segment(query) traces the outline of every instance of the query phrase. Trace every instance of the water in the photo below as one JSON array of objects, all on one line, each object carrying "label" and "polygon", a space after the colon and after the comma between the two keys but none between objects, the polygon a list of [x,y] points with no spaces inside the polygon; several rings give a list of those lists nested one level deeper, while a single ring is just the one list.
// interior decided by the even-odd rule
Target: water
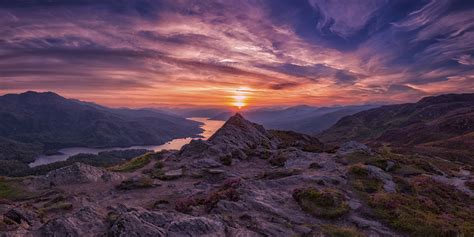
[{"label": "water", "polygon": [[[100,148],[74,147],[61,149],[58,151],[62,154],[48,156],[44,155],[37,157],[35,161],[29,164],[30,167],[52,163],[59,161],[63,161],[71,156],[76,155],[82,153],[97,154],[100,152],[114,150],[139,149],[144,149],[156,151],[167,149],[169,150],[172,149],[178,150],[184,145],[189,143],[193,138],[187,137],[189,138],[181,138],[172,140],[164,144],[159,145],[141,146],[122,147]],[[197,117],[193,118],[188,118],[188,119],[204,123],[201,127],[204,131],[199,135],[203,137],[202,139],[206,140],[211,136],[222,126],[225,121],[209,120],[206,118],[200,118]]]}]

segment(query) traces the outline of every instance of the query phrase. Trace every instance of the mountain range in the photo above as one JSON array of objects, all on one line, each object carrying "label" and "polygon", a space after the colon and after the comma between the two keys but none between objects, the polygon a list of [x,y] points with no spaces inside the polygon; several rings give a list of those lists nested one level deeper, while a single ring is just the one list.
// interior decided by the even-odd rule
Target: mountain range
[{"label": "mountain range", "polygon": [[[267,128],[271,129],[290,130],[307,134],[316,134],[328,128],[336,123],[341,118],[345,116],[354,114],[361,111],[378,107],[380,105],[357,105],[345,106],[319,107],[304,105],[296,105],[298,106],[286,107],[260,108],[250,109],[239,111],[246,118],[254,122],[261,124]],[[161,108],[164,110],[181,116],[190,117],[209,117],[214,120],[228,120],[235,112],[224,108],[184,109],[171,109]]]},{"label": "mountain range", "polygon": [[0,151],[0,159],[16,159],[31,162],[37,154],[61,148],[78,146],[85,147],[123,147],[137,145],[150,145],[161,144],[175,138],[195,136],[201,132],[200,123],[164,113],[151,110],[119,109],[105,107],[95,104],[72,99],[67,99],[51,92],[40,93],[31,91],[20,94],[8,94],[0,97],[0,147],[7,147]]}]

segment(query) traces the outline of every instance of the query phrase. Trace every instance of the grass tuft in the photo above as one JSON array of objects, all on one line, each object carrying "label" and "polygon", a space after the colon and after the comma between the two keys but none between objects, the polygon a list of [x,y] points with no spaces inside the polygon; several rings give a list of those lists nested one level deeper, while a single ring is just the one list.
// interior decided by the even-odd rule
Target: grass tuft
[{"label": "grass tuft", "polygon": [[314,215],[318,217],[333,219],[342,216],[350,211],[349,206],[345,200],[342,193],[334,189],[324,189],[320,191],[313,188],[307,188],[303,189],[296,189],[293,193],[293,197],[298,203],[303,210]]}]

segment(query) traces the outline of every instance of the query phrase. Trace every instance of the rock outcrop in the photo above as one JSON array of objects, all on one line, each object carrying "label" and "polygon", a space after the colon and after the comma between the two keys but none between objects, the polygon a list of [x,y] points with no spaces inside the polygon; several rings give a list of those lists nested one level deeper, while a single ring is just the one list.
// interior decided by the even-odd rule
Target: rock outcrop
[{"label": "rock outcrop", "polygon": [[120,180],[124,179],[122,175],[112,172],[110,172],[102,168],[95,167],[88,165],[80,163],[76,163],[72,165],[55,170],[54,170],[43,176],[38,177],[31,182],[38,187],[45,187],[66,185],[77,184],[81,184],[99,182],[107,182]]}]

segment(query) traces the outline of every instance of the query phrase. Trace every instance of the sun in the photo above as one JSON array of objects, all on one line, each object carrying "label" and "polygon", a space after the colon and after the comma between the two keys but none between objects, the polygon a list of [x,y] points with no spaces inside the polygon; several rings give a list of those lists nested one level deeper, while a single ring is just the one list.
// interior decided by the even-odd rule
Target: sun
[{"label": "sun", "polygon": [[232,96],[233,100],[233,103],[231,103],[239,109],[243,109],[242,108],[247,105],[248,96],[247,96],[249,93],[249,89],[244,87],[239,87],[239,88],[234,91],[233,90],[234,96]]}]

